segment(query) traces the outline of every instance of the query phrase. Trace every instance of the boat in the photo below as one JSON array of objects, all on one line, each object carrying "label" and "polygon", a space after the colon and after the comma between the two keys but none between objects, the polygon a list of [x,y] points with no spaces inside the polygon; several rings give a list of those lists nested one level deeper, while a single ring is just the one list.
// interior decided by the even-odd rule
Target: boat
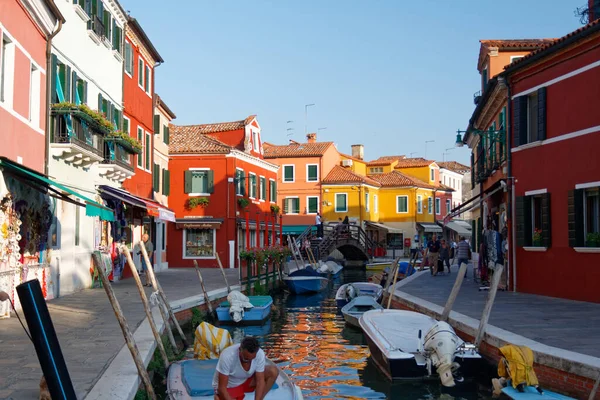
[{"label": "boat", "polygon": [[293,272],[283,278],[290,292],[297,294],[312,293],[322,292],[327,287],[329,282],[328,278],[323,277],[311,267],[307,266],[306,268],[299,270]]},{"label": "boat", "polygon": [[388,268],[392,266],[393,260],[388,260],[390,261],[382,261],[367,263],[366,266],[366,270],[371,271],[383,271],[386,267]]},{"label": "boat", "polygon": [[[169,369],[167,381],[167,392],[170,400],[186,400],[190,399],[205,400],[214,400],[214,390],[212,384],[213,377],[215,372],[218,359],[201,360],[193,359],[189,359],[173,363]],[[264,399],[271,400],[303,400],[302,393],[299,387],[292,382],[286,373],[281,370],[275,363],[267,358],[267,365],[274,365],[279,370],[279,375],[272,389]],[[245,400],[250,400],[255,399],[255,392],[250,393],[245,393]]]},{"label": "boat", "polygon": [[338,289],[335,297],[336,303],[339,308],[343,307],[355,297],[365,295],[373,297],[377,302],[381,299],[383,292],[383,287],[378,284],[370,282],[355,282],[341,285]]},{"label": "boat", "polygon": [[337,279],[341,274],[344,267],[334,261],[328,261],[320,266],[317,270],[320,276],[333,279]]},{"label": "boat", "polygon": [[524,388],[524,392],[520,392],[516,389],[510,385],[502,389],[502,393],[506,394],[510,398],[516,400],[531,400],[536,399],[545,400],[574,400],[574,398],[566,396],[544,389],[542,393],[539,393],[534,386],[528,386]]},{"label": "boat", "polygon": [[[249,302],[254,306],[251,308],[245,308],[242,320],[238,323],[242,324],[247,323],[261,323],[269,317],[273,303],[273,298],[270,296],[248,296]],[[217,307],[216,311],[219,322],[224,323],[235,323],[230,314],[230,305],[229,301],[224,301]]]},{"label": "boat", "polygon": [[361,296],[363,295],[357,297],[352,300],[341,309],[344,319],[349,325],[360,328],[359,322],[359,318],[366,312],[372,310],[382,310],[383,308],[373,297],[369,296]]},{"label": "boat", "polygon": [[[374,310],[365,312],[359,319],[359,324],[365,334],[371,354],[373,360],[389,379],[434,379],[438,376],[443,386],[450,387],[463,380],[463,376],[468,377],[474,376],[481,368],[483,360],[476,350],[474,345],[466,343],[456,335],[453,328],[445,322],[438,321],[426,315],[415,312],[400,310]],[[460,366],[458,371],[455,367],[455,362]]]}]

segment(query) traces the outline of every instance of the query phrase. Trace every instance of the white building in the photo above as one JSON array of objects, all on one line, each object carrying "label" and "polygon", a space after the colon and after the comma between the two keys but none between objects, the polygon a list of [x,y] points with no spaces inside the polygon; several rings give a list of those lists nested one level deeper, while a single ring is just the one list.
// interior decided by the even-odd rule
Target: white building
[{"label": "white building", "polygon": [[[124,140],[109,140],[108,136],[122,127],[123,92],[123,59],[122,46],[126,14],[116,0],[56,0],[56,4],[67,21],[52,42],[51,68],[48,76],[50,93],[51,115],[48,128],[49,152],[49,175],[58,182],[75,189],[82,194],[101,202],[96,189],[100,185],[120,187],[122,182],[134,173],[131,163],[132,144]],[[86,215],[83,209],[59,200],[56,212],[58,220],[52,228],[55,237],[51,262],[53,274],[61,273],[56,296],[67,294],[90,286],[92,282],[90,271],[92,251],[101,249],[108,250],[111,224]],[[90,109],[100,111],[106,118],[93,114]],[[82,103],[90,108],[81,108]]]},{"label": "white building", "polygon": [[[440,168],[440,183],[453,189],[451,209],[453,209],[461,205],[463,200],[464,175],[470,173],[470,168],[455,161],[449,161],[447,162],[437,162]],[[458,218],[464,219],[464,215],[459,215]]]}]

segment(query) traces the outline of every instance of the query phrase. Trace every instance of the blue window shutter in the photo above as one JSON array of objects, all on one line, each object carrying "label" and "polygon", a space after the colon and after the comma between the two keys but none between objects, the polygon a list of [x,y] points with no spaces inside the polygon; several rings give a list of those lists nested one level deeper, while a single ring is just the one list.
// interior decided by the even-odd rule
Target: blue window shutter
[{"label": "blue window shutter", "polygon": [[51,83],[51,103],[54,104],[58,103],[57,86],[57,66],[58,64],[57,57],[54,53],[51,56],[51,71],[50,75]]},{"label": "blue window shutter", "polygon": [[66,72],[65,70],[64,80],[65,84],[63,92],[64,94],[64,98],[66,102],[71,102],[71,68],[70,66],[66,66]]}]

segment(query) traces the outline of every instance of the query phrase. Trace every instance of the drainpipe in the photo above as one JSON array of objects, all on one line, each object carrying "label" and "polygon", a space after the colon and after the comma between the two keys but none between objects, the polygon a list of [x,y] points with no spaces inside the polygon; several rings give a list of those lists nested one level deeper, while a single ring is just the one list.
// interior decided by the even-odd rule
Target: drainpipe
[{"label": "drainpipe", "polygon": [[515,241],[516,235],[516,225],[514,222],[513,217],[515,214],[515,180],[512,174],[512,154],[511,149],[512,141],[511,134],[512,130],[511,107],[512,106],[511,91],[508,81],[506,81],[507,91],[506,135],[507,167],[507,171],[508,179],[510,182],[509,188],[510,192],[509,200],[509,204],[507,208],[507,219],[510,223],[511,231],[510,240],[508,240],[509,246],[509,253],[512,257],[512,267],[510,272],[512,275],[512,283],[513,291],[517,292],[516,266],[517,262]]},{"label": "drainpipe", "polygon": [[45,149],[44,170],[44,174],[48,176],[49,168],[50,138],[50,125],[51,93],[52,90],[51,85],[51,74],[56,72],[51,70],[51,57],[52,39],[61,31],[63,23],[62,17],[58,19],[58,24],[57,28],[48,38],[46,46],[46,102],[45,129]]}]

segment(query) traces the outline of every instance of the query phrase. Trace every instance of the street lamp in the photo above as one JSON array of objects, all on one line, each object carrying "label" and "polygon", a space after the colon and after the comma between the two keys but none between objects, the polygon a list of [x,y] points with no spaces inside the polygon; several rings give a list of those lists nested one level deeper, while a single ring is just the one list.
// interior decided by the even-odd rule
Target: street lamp
[{"label": "street lamp", "polygon": [[457,130],[457,134],[456,138],[455,147],[463,147],[465,143],[464,142],[464,138],[462,134],[468,134],[466,133],[473,134],[479,136],[483,136],[487,135],[494,136],[499,136],[498,141],[504,143],[505,141],[505,134],[504,136],[505,131],[504,129],[496,130],[488,130],[470,129],[465,131]]},{"label": "street lamp", "polygon": [[316,106],[314,105],[316,104],[313,103],[305,105],[305,136],[308,132],[307,131],[307,111],[308,107],[312,106]]}]

